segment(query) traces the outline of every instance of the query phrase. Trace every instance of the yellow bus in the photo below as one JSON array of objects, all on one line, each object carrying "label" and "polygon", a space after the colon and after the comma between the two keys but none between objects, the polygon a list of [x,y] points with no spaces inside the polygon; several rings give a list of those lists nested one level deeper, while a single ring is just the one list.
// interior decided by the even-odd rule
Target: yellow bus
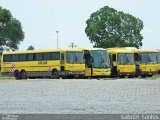
[{"label": "yellow bus", "polygon": [[84,49],[84,53],[85,65],[85,76],[88,77],[106,77],[110,76],[110,61],[108,53],[106,50],[107,49],[97,48],[92,48],[90,49]]},{"label": "yellow bus", "polygon": [[7,74],[14,75],[15,78],[18,79],[34,78],[39,77],[49,77],[55,79],[57,79],[61,77],[63,78],[70,77],[83,77],[85,73],[85,65],[83,55],[84,57],[83,50],[81,49],[52,49],[50,50],[35,50],[8,52],[3,52],[2,57],[2,64],[1,68],[2,74]]},{"label": "yellow bus", "polygon": [[126,76],[130,77],[134,77],[135,75],[136,70],[134,58],[134,54],[133,50],[131,50],[127,48],[109,48],[107,49],[110,57],[111,63],[111,77],[120,77],[122,78]]},{"label": "yellow bus", "polygon": [[150,77],[155,74],[157,73],[157,60],[156,58],[157,50],[148,50],[140,49],[138,50],[139,56],[139,63],[140,61],[139,66],[139,72],[140,76],[145,77],[147,76]]},{"label": "yellow bus", "polygon": [[[133,52],[134,54],[134,58],[136,69],[136,71],[135,76],[139,76],[144,77],[148,76],[151,77],[152,75],[157,73],[157,69],[160,69],[160,65],[159,67],[158,66],[160,63],[157,62],[160,60],[160,58],[158,58],[158,51],[156,50],[150,50],[138,49],[134,47],[124,47],[123,49],[129,50]],[[156,58],[157,56],[157,60]]]}]

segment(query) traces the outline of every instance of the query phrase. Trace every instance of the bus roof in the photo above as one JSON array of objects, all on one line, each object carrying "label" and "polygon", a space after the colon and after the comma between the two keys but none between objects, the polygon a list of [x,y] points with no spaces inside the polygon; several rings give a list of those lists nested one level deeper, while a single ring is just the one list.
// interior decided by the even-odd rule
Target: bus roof
[{"label": "bus roof", "polygon": [[119,48],[121,49],[115,48],[116,49],[112,48],[111,49],[109,48],[107,49],[109,53],[115,53],[113,54],[122,53],[135,53],[135,51],[131,49],[123,49]]},{"label": "bus roof", "polygon": [[61,49],[50,49],[46,50],[48,49],[44,50],[46,49],[34,50],[27,50],[13,51],[7,51],[2,53],[5,54],[16,54],[29,53],[37,53],[50,52],[54,52],[67,51],[82,51],[82,49],[78,48],[71,49],[70,47],[70,49],[66,49],[62,48],[63,49],[59,48]]},{"label": "bus roof", "polygon": [[120,50],[118,49],[127,50],[136,50],[138,48],[132,47],[116,47],[112,48],[106,48],[109,49],[115,49],[113,50],[117,49]]},{"label": "bus roof", "polygon": [[83,50],[90,50],[88,51],[95,50],[107,50],[103,48],[83,48]]},{"label": "bus roof", "polygon": [[145,49],[138,49],[139,53],[148,53],[159,52],[158,50]]}]

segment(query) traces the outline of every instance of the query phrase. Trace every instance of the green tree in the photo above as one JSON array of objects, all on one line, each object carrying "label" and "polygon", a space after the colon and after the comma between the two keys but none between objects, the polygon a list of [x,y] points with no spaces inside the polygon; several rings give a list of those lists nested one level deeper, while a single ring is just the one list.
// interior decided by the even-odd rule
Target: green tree
[{"label": "green tree", "polygon": [[138,47],[142,46],[142,40],[143,38],[140,32],[143,28],[143,23],[140,19],[133,16],[132,15],[123,13],[122,11],[118,11],[114,9],[107,6],[106,6],[93,13],[90,17],[86,22],[87,26],[85,30],[85,31],[91,42],[92,43],[94,43],[94,47],[100,47],[104,48],[115,47],[135,47],[140,48]]},{"label": "green tree", "polygon": [[4,50],[9,49],[14,50],[18,49],[18,45],[19,45],[22,40],[23,42],[24,36],[24,32],[22,31],[22,27],[20,22],[15,18],[12,15],[10,11],[5,9],[1,7],[0,8],[0,50]]},{"label": "green tree", "polygon": [[34,48],[31,44],[27,49],[28,50],[34,50]]}]

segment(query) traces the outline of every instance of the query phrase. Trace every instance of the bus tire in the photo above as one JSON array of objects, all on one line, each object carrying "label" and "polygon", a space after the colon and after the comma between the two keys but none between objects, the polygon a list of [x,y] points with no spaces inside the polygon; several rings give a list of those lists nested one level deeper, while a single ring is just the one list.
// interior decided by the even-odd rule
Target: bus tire
[{"label": "bus tire", "polygon": [[27,79],[27,74],[24,70],[22,72],[21,70],[20,76],[21,74],[21,79]]},{"label": "bus tire", "polygon": [[20,73],[17,69],[14,73],[14,76],[16,80],[20,80]]},{"label": "bus tire", "polygon": [[154,75],[148,75],[148,77],[152,77]]},{"label": "bus tire", "polygon": [[141,75],[141,78],[146,78],[146,75]]},{"label": "bus tire", "polygon": [[125,78],[125,76],[119,76],[119,78]]},{"label": "bus tire", "polygon": [[133,78],[134,76],[133,75],[129,75],[128,78]]},{"label": "bus tire", "polygon": [[51,78],[54,79],[59,79],[59,75],[57,70],[53,70],[52,73],[52,74]]}]

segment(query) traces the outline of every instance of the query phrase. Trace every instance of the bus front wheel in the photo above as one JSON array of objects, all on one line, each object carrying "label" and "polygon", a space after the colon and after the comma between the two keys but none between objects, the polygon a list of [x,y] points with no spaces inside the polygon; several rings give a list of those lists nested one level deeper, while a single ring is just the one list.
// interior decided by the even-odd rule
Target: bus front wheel
[{"label": "bus front wheel", "polygon": [[20,80],[20,75],[19,71],[15,71],[14,74],[14,76],[16,80]]},{"label": "bus front wheel", "polygon": [[148,77],[152,77],[154,75],[148,75]]},{"label": "bus front wheel", "polygon": [[52,78],[55,79],[59,79],[59,75],[57,70],[53,70],[52,73]]}]

